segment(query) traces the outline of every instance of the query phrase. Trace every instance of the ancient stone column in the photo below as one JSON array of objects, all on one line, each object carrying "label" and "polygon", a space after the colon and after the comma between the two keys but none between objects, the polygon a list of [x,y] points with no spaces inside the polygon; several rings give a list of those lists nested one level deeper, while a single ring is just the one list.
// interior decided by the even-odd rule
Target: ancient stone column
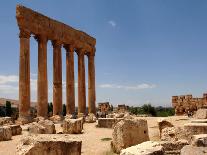
[{"label": "ancient stone column", "polygon": [[95,49],[94,52],[88,54],[88,112],[91,113],[96,114],[96,103],[95,105],[96,100],[95,87],[95,65],[94,63]]},{"label": "ancient stone column", "polygon": [[37,90],[37,116],[47,117],[48,111],[48,87],[47,70],[47,38],[44,36],[37,36],[35,37],[38,42],[38,73]]},{"label": "ancient stone column", "polygon": [[61,48],[61,43],[57,41],[52,41],[53,49],[53,115],[61,115],[62,113],[62,65]]},{"label": "ancient stone column", "polygon": [[78,58],[78,112],[81,116],[81,114],[85,114],[86,110],[86,95],[85,80],[85,71],[84,56],[84,51],[83,49],[79,49],[77,50]]},{"label": "ancient stone column", "polygon": [[27,30],[20,29],[20,35],[19,33],[20,43],[20,53],[19,72],[19,119],[24,120],[29,120],[30,116],[30,32],[26,31]]},{"label": "ancient stone column", "polygon": [[74,47],[70,45],[66,45],[64,46],[66,50],[66,108],[67,114],[74,114],[75,110],[75,89],[74,72]]}]

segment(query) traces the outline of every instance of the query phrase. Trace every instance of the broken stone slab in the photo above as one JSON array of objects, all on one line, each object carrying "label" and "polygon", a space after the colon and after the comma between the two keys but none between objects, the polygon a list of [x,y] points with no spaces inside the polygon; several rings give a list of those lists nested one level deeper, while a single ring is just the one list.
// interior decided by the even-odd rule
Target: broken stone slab
[{"label": "broken stone slab", "polygon": [[0,126],[0,141],[4,141],[11,140],[12,136],[12,131],[10,127],[6,126],[2,126],[1,128]]},{"label": "broken stone slab", "polygon": [[5,124],[9,125],[14,124],[14,123],[11,117],[0,117],[0,125],[7,125]]},{"label": "broken stone slab", "polygon": [[37,123],[43,126],[44,128],[45,126],[45,133],[48,134],[54,134],[55,132],[55,127],[54,123],[50,120],[42,120]]},{"label": "broken stone slab", "polygon": [[10,127],[12,132],[12,136],[19,135],[21,135],[22,131],[22,129],[20,125],[10,125],[7,127]]},{"label": "broken stone slab", "polygon": [[54,134],[55,132],[55,126],[53,122],[49,120],[42,120],[37,123],[37,122],[30,123],[28,129],[30,133],[39,134]]},{"label": "broken stone slab", "polygon": [[186,132],[189,136],[187,137],[191,138],[193,135],[202,134],[207,134],[207,123],[186,123],[188,124],[184,124],[184,128]]},{"label": "broken stone slab", "polygon": [[92,123],[96,122],[96,117],[93,113],[89,113],[91,114],[87,114],[89,115],[85,117],[85,122],[88,123]]},{"label": "broken stone slab", "polygon": [[207,147],[198,147],[190,145],[188,145],[184,146],[181,150],[181,154],[179,155],[206,155],[207,153]]},{"label": "broken stone slab", "polygon": [[201,134],[197,135],[193,135],[192,138],[191,144],[194,146],[201,147],[207,147],[207,134]]},{"label": "broken stone slab", "polygon": [[158,126],[160,133],[160,138],[161,136],[162,130],[167,127],[174,127],[174,125],[170,122],[162,118],[163,119],[159,119],[158,122]]},{"label": "broken stone slab", "polygon": [[186,145],[189,145],[189,142],[187,140],[181,139],[183,140],[173,141],[163,141],[159,142],[162,147],[163,145],[164,152],[167,154],[180,154],[181,149]]},{"label": "broken stone slab", "polygon": [[81,155],[81,151],[82,141],[76,140],[70,138],[69,135],[49,135],[46,134],[42,135],[31,135],[22,139],[20,143],[17,147],[17,154],[20,155]]},{"label": "broken stone slab", "polygon": [[207,109],[198,109],[195,116],[197,119],[207,119]]},{"label": "broken stone slab", "polygon": [[121,150],[131,146],[136,145],[149,140],[148,129],[147,121],[144,119],[125,119],[120,121],[114,126],[114,130],[112,134],[112,140],[111,144],[112,150],[116,153],[120,153]]},{"label": "broken stone slab", "polygon": [[52,122],[53,120],[53,123],[61,123],[64,119],[64,117],[63,116],[55,115],[49,118]]},{"label": "broken stone slab", "polygon": [[164,155],[164,151],[163,146],[162,146],[157,142],[149,141],[145,141],[147,142],[144,142],[140,144],[133,146],[127,148],[122,150],[121,151],[120,155]]},{"label": "broken stone slab", "polygon": [[65,119],[63,122],[63,133],[70,134],[78,134],[82,133],[83,127],[83,119],[81,118],[77,118],[79,119]]},{"label": "broken stone slab", "polygon": [[112,128],[116,125],[115,124],[122,120],[124,119],[122,118],[98,118],[98,123],[97,127],[104,128]]}]

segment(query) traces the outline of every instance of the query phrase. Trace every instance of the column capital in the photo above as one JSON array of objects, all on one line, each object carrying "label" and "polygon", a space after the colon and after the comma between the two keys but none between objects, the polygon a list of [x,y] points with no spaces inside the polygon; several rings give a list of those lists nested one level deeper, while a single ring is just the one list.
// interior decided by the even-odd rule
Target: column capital
[{"label": "column capital", "polygon": [[19,36],[19,38],[28,38],[29,39],[31,34],[28,30],[20,29]]},{"label": "column capital", "polygon": [[84,56],[85,52],[85,49],[81,48],[80,49],[76,49],[76,52],[78,56]]},{"label": "column capital", "polygon": [[35,35],[34,37],[37,42],[43,42],[47,43],[48,39],[47,36],[41,35]]},{"label": "column capital", "polygon": [[74,52],[74,48],[75,49],[73,45],[68,44],[64,44],[63,46],[66,50],[66,52]]},{"label": "column capital", "polygon": [[61,49],[62,43],[60,41],[56,40],[52,40],[52,44],[53,48],[58,47],[60,47]]}]

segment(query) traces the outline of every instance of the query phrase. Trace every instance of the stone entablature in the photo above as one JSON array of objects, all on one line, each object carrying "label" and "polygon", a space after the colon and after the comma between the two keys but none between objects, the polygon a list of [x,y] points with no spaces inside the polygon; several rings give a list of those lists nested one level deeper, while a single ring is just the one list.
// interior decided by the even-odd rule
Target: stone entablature
[{"label": "stone entablature", "polygon": [[172,105],[174,109],[175,107],[175,114],[178,115],[183,115],[189,113],[187,112],[192,112],[196,111],[196,110],[207,106],[207,94],[205,93],[204,93],[202,98],[193,98],[193,96],[191,95],[172,96]]},{"label": "stone entablature", "polygon": [[62,97],[63,95],[62,88],[62,47],[65,47],[66,61],[66,108],[67,114],[75,114],[75,91],[74,68],[74,53],[78,54],[78,113],[83,115],[86,114],[86,93],[85,70],[85,54],[88,58],[88,112],[95,114],[96,112],[95,99],[96,101],[95,84],[95,47],[96,41],[94,38],[83,32],[75,29],[62,23],[47,17],[23,6],[17,5],[16,10],[16,18],[20,31],[19,35],[20,41],[20,49],[19,72],[19,120],[25,122],[31,118],[29,111],[30,107],[30,38],[32,34],[37,41],[38,45],[38,68],[37,91],[37,116],[47,117],[48,111],[48,86],[47,63],[47,44],[49,40],[52,42],[53,50],[53,115],[62,115],[62,103],[63,105]]},{"label": "stone entablature", "polygon": [[29,32],[32,34],[37,35],[43,35],[50,40],[57,40],[61,42],[63,44],[72,44],[75,48],[80,49],[78,48],[83,48],[88,52],[90,53],[92,51],[96,44],[96,39],[90,36],[84,32],[75,29],[63,23],[57,21],[41,14],[23,6],[19,5],[17,5],[16,10],[16,17],[18,24],[19,28]]}]

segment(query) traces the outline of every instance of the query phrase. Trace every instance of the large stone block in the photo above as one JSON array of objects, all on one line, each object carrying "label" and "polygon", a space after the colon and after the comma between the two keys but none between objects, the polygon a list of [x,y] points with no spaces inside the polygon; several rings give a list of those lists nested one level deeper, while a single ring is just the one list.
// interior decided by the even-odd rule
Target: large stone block
[{"label": "large stone block", "polygon": [[115,124],[124,119],[122,118],[98,118],[98,127],[103,128],[113,128]]},{"label": "large stone block", "polygon": [[158,119],[158,126],[160,133],[160,138],[161,136],[162,130],[167,127],[174,127],[174,125],[170,122],[164,119],[160,119],[159,121]]},{"label": "large stone block", "polygon": [[20,125],[9,125],[9,127],[10,127],[12,132],[12,136],[16,135],[20,135],[22,133],[22,129]]},{"label": "large stone block", "polygon": [[61,123],[63,121],[64,117],[57,115],[53,115],[55,116],[50,117],[50,120],[54,122],[55,123]]},{"label": "large stone block", "polygon": [[55,131],[55,126],[53,122],[49,120],[43,120],[39,121],[38,123],[36,122],[34,122],[30,124],[29,125],[28,129],[30,133],[39,134],[53,134],[57,131]]},{"label": "large stone block", "polygon": [[83,118],[79,118],[77,119],[65,119],[63,123],[63,133],[70,134],[78,134],[82,133],[83,127]]},{"label": "large stone block", "polygon": [[120,155],[164,155],[164,150],[162,146],[157,142],[149,141],[145,142],[144,142],[140,144],[133,146],[127,148],[122,150],[121,151]]},{"label": "large stone block", "polygon": [[200,134],[198,135],[193,135],[191,143],[193,146],[202,147],[207,147],[207,134]]},{"label": "large stone block", "polygon": [[11,128],[7,126],[2,126],[4,127],[0,127],[0,141],[4,141],[11,140],[12,136],[12,132]]},{"label": "large stone block", "polygon": [[149,140],[148,129],[147,121],[143,119],[126,119],[124,120],[119,121],[121,122],[116,123],[112,136],[112,140],[111,145],[114,152],[119,153],[121,150],[126,148]]},{"label": "large stone block", "polygon": [[195,116],[197,119],[207,119],[207,109],[198,109]]},{"label": "large stone block", "polygon": [[20,155],[81,155],[81,148],[82,142],[77,140],[73,140],[67,135],[45,135],[47,134],[43,135],[25,137],[17,147],[17,154]]},{"label": "large stone block", "polygon": [[206,155],[207,153],[207,147],[199,147],[188,145],[186,146],[184,146],[181,151],[181,154],[179,155]]},{"label": "large stone block", "polygon": [[86,115],[85,122],[88,123],[92,123],[96,122],[96,116],[92,113],[90,113],[87,117]]},{"label": "large stone block", "polygon": [[199,134],[207,134],[207,123],[186,123],[188,124],[184,124],[184,128],[186,132],[189,136],[190,139],[191,137],[191,136]]}]

